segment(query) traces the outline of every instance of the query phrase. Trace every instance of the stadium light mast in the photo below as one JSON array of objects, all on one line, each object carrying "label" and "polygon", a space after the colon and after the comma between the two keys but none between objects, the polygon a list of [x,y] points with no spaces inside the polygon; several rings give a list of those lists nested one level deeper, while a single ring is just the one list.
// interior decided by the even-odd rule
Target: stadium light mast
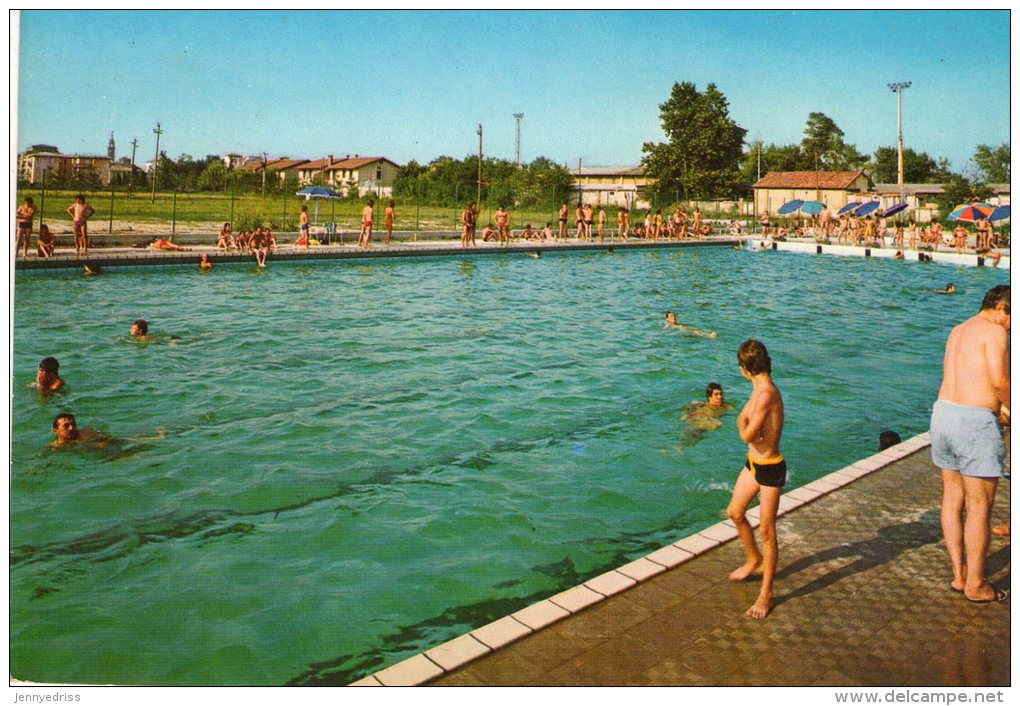
[{"label": "stadium light mast", "polygon": [[901,197],[900,202],[905,202],[904,167],[902,122],[901,99],[903,90],[911,86],[911,81],[904,82],[896,82],[888,84],[889,88],[896,93],[897,99],[897,117],[898,139],[898,183]]},{"label": "stadium light mast", "polygon": [[161,127],[159,122],[157,122],[157,126],[152,130],[156,135],[156,148],[155,159],[153,169],[153,178],[152,185],[151,202],[154,203],[155,199],[156,186],[158,170],[159,148],[159,142],[162,132]]},{"label": "stadium light mast", "polygon": [[515,163],[517,167],[520,167],[520,155],[521,133],[521,121],[524,116],[524,113],[514,113],[513,116],[516,122],[515,135],[516,140],[515,159]]},{"label": "stadium light mast", "polygon": [[482,124],[478,124],[477,133],[479,139],[477,173],[477,184],[476,203],[479,210],[481,209],[481,201],[480,197],[482,180],[482,165],[483,143],[483,131]]}]

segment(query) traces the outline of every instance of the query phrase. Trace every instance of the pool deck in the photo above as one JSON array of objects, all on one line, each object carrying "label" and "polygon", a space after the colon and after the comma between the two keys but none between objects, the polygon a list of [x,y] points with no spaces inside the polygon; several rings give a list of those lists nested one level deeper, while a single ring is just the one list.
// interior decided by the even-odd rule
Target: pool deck
[{"label": "pool deck", "polygon": [[[307,248],[282,243],[267,259],[267,266],[276,261],[303,261],[440,256],[495,255],[584,251],[593,251],[727,246],[732,247],[741,243],[737,238],[713,237],[705,239],[677,241],[619,240],[590,241],[518,242],[507,245],[479,241],[477,246],[462,249],[458,240],[396,241],[388,247],[375,242],[368,250],[351,245],[320,245]],[[193,245],[191,252],[157,251],[127,247],[93,248],[86,258],[65,250],[59,251],[51,258],[42,258],[33,254],[26,258],[17,257],[15,265],[17,270],[81,269],[84,264],[98,265],[104,268],[120,267],[196,265],[204,252],[213,263],[254,263],[254,255],[219,251],[213,246]]]},{"label": "pool deck", "polygon": [[[778,527],[780,550],[774,610],[763,622],[742,615],[756,598],[758,582],[732,583],[726,575],[744,560],[734,528],[728,519],[578,586],[359,680],[354,685],[539,686],[969,686],[1010,686],[1010,603],[976,605],[950,589],[949,564],[941,540],[939,473],[930,460],[926,433],[782,495]],[[1010,538],[991,537],[987,573],[995,585],[1010,589]],[[993,512],[993,524],[1009,522],[1010,483],[1001,482]]]}]

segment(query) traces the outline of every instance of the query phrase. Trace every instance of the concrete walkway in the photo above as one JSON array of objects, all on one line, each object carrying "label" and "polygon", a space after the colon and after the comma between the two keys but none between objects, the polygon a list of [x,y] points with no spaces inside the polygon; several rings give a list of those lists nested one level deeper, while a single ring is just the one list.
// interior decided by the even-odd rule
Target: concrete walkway
[{"label": "concrete walkway", "polygon": [[[439,669],[444,653],[435,649],[417,657],[432,661],[433,677],[417,682],[444,685],[654,685],[997,686],[1010,684],[1010,603],[976,605],[951,590],[948,559],[942,545],[939,512],[941,484],[924,436],[903,443],[899,460],[866,464],[867,459],[807,486],[857,476],[783,515],[778,522],[780,553],[774,610],[765,621],[753,621],[742,614],[757,597],[758,582],[731,583],[726,575],[743,561],[738,541],[725,541],[690,559],[566,617],[505,646],[460,667]],[[1010,589],[1010,539],[992,536],[987,572],[994,584]],[[999,486],[992,524],[1009,522],[1010,486],[1004,480]],[[358,682],[362,684],[400,683],[399,665]],[[483,628],[448,644],[479,635],[484,640]],[[508,618],[527,620],[523,611]]]},{"label": "concrete walkway", "polygon": [[[477,246],[462,249],[458,240],[403,241],[384,246],[377,242],[365,250],[352,245],[323,245],[306,248],[283,244],[267,258],[267,265],[281,261],[300,261],[437,256],[463,256],[558,252],[569,251],[593,251],[721,246],[733,247],[741,242],[736,238],[715,237],[707,239],[676,241],[621,240],[607,237],[604,241],[581,241],[573,240],[545,242],[516,241],[507,246],[479,240]],[[254,255],[235,252],[218,251],[215,247],[195,245],[189,252],[163,251],[126,247],[93,248],[85,258],[77,255],[72,251],[58,250],[52,258],[41,258],[33,254],[26,258],[18,257],[15,263],[16,270],[81,269],[84,264],[98,265],[104,268],[149,266],[196,265],[204,252],[213,263],[254,263]]]}]

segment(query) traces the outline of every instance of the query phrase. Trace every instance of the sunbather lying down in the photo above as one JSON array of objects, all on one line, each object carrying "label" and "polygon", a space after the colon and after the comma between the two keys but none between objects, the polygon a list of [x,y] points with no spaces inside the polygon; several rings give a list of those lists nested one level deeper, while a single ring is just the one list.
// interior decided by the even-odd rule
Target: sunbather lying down
[{"label": "sunbather lying down", "polygon": [[155,250],[187,251],[191,251],[191,248],[179,246],[164,238],[156,238],[148,247]]}]

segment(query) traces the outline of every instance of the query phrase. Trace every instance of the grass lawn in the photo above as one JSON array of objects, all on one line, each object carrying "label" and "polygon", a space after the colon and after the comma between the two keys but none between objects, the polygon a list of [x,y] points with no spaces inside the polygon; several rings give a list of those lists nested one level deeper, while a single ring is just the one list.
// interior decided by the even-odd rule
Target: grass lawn
[{"label": "grass lawn", "polygon": [[[116,191],[111,202],[111,192],[85,192],[86,200],[96,210],[90,221],[90,232],[95,234],[112,233],[179,233],[216,232],[224,221],[233,221],[235,231],[263,224],[278,232],[296,231],[301,206],[308,205],[310,220],[314,220],[317,203],[319,223],[333,221],[346,231],[359,230],[364,200],[305,200],[292,195],[237,195],[233,200],[229,194],[191,193],[157,193],[154,202],[150,193],[137,191],[131,197]],[[446,208],[415,203],[413,197],[395,199],[395,230],[459,230],[462,206]],[[52,231],[58,234],[71,233],[71,223],[66,211],[76,195],[76,191],[47,189],[44,197],[39,188],[28,188],[18,192],[18,204],[27,196],[33,197],[37,210],[37,225],[40,214]],[[548,220],[556,224],[556,208],[512,211],[514,230],[529,222],[538,229]],[[382,222],[383,212],[388,199],[376,199],[374,212],[377,228]],[[495,207],[483,203],[479,219],[480,228],[490,220]],[[615,208],[610,220],[615,225]]]}]

